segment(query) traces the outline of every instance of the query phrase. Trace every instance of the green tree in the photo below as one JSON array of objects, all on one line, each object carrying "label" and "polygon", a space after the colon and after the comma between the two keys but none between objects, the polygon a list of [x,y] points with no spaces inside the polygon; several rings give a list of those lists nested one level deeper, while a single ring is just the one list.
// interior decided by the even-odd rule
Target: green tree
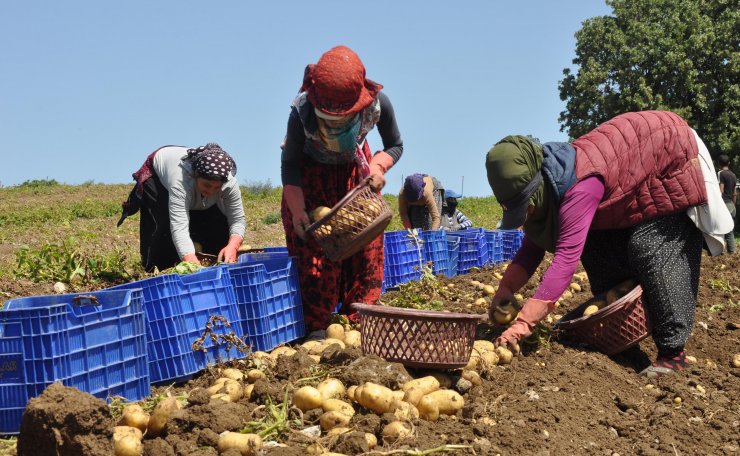
[{"label": "green tree", "polygon": [[613,10],[613,15],[596,17],[585,21],[576,35],[576,57],[572,62],[579,66],[575,75],[567,68],[563,70],[565,78],[559,82],[560,98],[566,102],[566,110],[560,113],[561,131],[567,131],[571,139],[580,136],[608,119],[625,112],[654,109],[670,110],[682,116],[698,132],[714,156],[724,152],[733,157],[734,165],[740,165],[740,19],[740,0],[605,0]]}]

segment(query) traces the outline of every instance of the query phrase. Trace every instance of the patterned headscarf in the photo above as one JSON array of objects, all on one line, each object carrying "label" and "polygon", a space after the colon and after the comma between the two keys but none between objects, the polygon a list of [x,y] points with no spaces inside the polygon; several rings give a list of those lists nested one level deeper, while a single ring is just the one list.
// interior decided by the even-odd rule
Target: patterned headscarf
[{"label": "patterned headscarf", "polygon": [[419,173],[408,176],[405,180],[404,187],[404,195],[408,201],[413,202],[419,201],[423,195],[425,184],[424,180],[425,174],[417,174]]},{"label": "patterned headscarf", "polygon": [[225,183],[230,175],[236,176],[237,167],[234,159],[216,143],[209,143],[204,146],[202,146],[188,150],[187,155],[184,159],[192,163],[193,170],[201,177],[208,179],[220,180]]}]

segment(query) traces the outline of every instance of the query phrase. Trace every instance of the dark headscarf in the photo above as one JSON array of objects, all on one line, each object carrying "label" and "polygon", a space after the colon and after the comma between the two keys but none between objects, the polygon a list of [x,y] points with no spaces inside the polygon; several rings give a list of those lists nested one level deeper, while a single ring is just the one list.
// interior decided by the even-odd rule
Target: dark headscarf
[{"label": "dark headscarf", "polygon": [[414,202],[418,201],[422,198],[424,190],[425,184],[424,180],[425,174],[417,174],[419,173],[408,176],[405,180],[403,190],[405,198],[410,202]]},{"label": "dark headscarf", "polygon": [[229,175],[236,175],[237,166],[233,158],[216,143],[209,143],[209,144],[188,150],[187,155],[184,160],[191,162],[193,171],[200,177],[212,180],[219,180],[225,183],[228,179]]},{"label": "dark headscarf", "polygon": [[[496,198],[499,202],[509,200],[524,190],[541,170],[543,163],[543,155],[542,146],[523,136],[506,136],[487,153],[486,164],[488,180]],[[528,237],[539,246],[547,251],[554,252],[559,232],[559,221],[558,208],[553,197],[551,188],[543,180],[530,198],[530,203],[535,206],[534,213],[527,218],[524,224],[524,230]]]}]

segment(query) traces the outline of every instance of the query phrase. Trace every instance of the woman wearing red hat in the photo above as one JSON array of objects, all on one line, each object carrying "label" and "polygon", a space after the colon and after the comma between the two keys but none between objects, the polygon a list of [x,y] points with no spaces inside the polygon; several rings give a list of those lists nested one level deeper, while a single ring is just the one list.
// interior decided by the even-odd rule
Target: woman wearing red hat
[{"label": "woman wearing red hat", "polygon": [[[303,84],[292,104],[282,155],[281,175],[283,184],[282,217],[289,253],[298,258],[300,283],[306,324],[309,330],[326,328],[332,310],[341,302],[346,313],[351,302],[375,303],[380,295],[383,273],[383,241],[381,235],[355,255],[341,262],[333,262],[325,259],[321,248],[314,239],[306,236],[305,230],[310,223],[307,213],[319,206],[332,207],[352,189],[369,176],[372,189],[379,192],[385,184],[384,174],[401,157],[403,146],[392,106],[387,96],[381,92],[382,86],[366,78],[364,64],[350,48],[338,46],[323,54],[317,63],[306,67]],[[383,150],[372,155],[365,136],[376,126],[383,142]]]}]

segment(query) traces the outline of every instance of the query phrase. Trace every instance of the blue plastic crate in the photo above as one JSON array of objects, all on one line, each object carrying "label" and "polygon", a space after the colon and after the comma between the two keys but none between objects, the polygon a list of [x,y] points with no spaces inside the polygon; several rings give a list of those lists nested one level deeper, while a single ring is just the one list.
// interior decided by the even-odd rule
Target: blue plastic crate
[{"label": "blue plastic crate", "polygon": [[415,238],[406,230],[399,231],[390,231],[384,233],[384,268],[383,289],[385,290],[396,287],[401,284],[420,279],[422,271],[423,261],[423,242],[419,242],[420,238]]},{"label": "blue plastic crate", "polygon": [[455,236],[448,236],[446,239],[448,255],[449,259],[449,268],[447,274],[448,277],[453,277],[458,274],[459,252],[460,238]]},{"label": "blue plastic crate", "polygon": [[486,237],[490,264],[499,264],[504,261],[503,256],[503,232],[499,230],[485,230],[485,235]]},{"label": "blue plastic crate", "polygon": [[467,273],[474,267],[482,267],[489,263],[488,250],[488,245],[484,228],[478,228],[476,229],[469,229],[449,232],[447,236],[455,236],[460,238],[458,268],[458,274],[463,274]]},{"label": "blue plastic crate", "polygon": [[444,230],[425,230],[421,232],[421,237],[423,241],[424,263],[432,263],[433,274],[437,275],[440,274],[448,275],[449,269],[449,256],[447,248],[446,233]]},{"label": "blue plastic crate", "polygon": [[237,300],[237,305],[245,338],[256,350],[268,351],[280,344],[289,342],[305,336],[305,328],[303,316],[303,309],[299,286],[297,268],[293,258],[288,256],[286,250],[259,254],[244,254],[239,257],[239,263],[222,265],[230,271],[230,275]]},{"label": "blue plastic crate", "polygon": [[147,359],[146,328],[142,291],[138,289],[19,298],[7,301],[0,315],[0,435],[18,434],[22,415],[28,400],[42,393],[47,386],[56,381],[105,399],[111,396],[122,396],[130,400],[139,400],[150,395],[150,382]]},{"label": "blue plastic crate", "polygon": [[150,376],[153,384],[184,381],[209,365],[218,362],[242,357],[235,346],[228,351],[224,345],[216,345],[208,336],[202,344],[206,351],[194,351],[192,345],[202,334],[208,321],[213,314],[225,317],[232,325],[231,330],[218,326],[213,331],[218,334],[225,334],[231,331],[241,338],[240,318],[228,268],[205,268],[195,273],[185,275],[171,274],[158,276],[110,288],[117,289],[142,288],[144,295],[144,307],[147,316],[149,333],[148,348],[150,368]]},{"label": "blue plastic crate", "polygon": [[512,260],[520,248],[524,235],[523,231],[517,230],[500,230],[502,237],[502,261],[508,261]]}]

